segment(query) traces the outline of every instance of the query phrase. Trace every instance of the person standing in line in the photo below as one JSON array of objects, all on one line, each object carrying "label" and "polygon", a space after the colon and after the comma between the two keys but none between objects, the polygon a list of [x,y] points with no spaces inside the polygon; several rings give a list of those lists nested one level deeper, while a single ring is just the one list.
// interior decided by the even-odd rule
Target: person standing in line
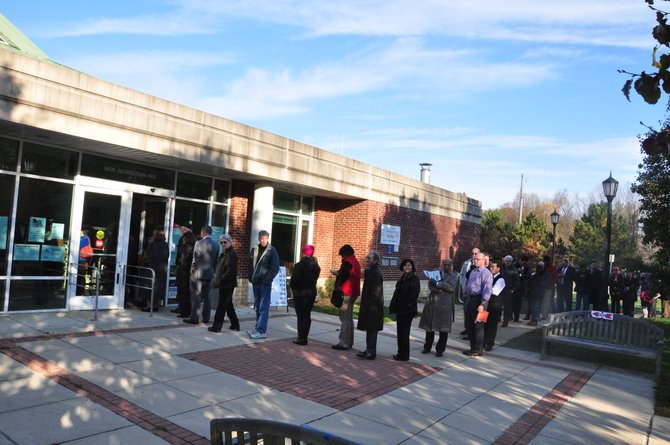
[{"label": "person standing in line", "polygon": [[339,317],[341,324],[339,338],[339,342],[331,347],[336,350],[348,350],[353,346],[354,336],[353,309],[355,301],[360,294],[361,267],[355,255],[354,249],[347,243],[340,248],[338,253],[342,259],[339,270],[330,270],[336,277],[335,286],[341,290],[344,296],[344,300],[342,305],[339,309]]},{"label": "person standing in line", "polygon": [[489,314],[484,327],[484,351],[491,351],[494,345],[503,305],[503,301],[505,301],[509,292],[506,281],[501,273],[500,261],[492,260],[489,263],[489,269],[493,277],[491,292],[491,298],[489,299],[488,310]]},{"label": "person standing in line", "polygon": [[292,343],[303,346],[308,345],[308,337],[311,325],[311,313],[317,294],[316,284],[318,280],[321,270],[317,260],[314,256],[314,246],[310,245],[305,245],[301,250],[301,259],[295,266],[291,275],[290,282],[290,287],[292,290],[294,305],[297,318],[297,337]]},{"label": "person standing in line", "polygon": [[548,319],[548,314],[556,312],[555,298],[556,286],[558,279],[558,272],[549,255],[543,257],[543,261],[545,265],[545,272],[548,278],[543,298],[541,302],[541,316],[542,320]]},{"label": "person standing in line", "polygon": [[366,266],[364,274],[364,278],[357,329],[366,332],[366,349],[357,353],[356,356],[362,359],[374,360],[376,356],[376,348],[378,332],[383,330],[384,314],[383,277],[378,266],[380,260],[380,256],[375,250],[371,250],[366,257]]},{"label": "person standing in line", "polygon": [[262,339],[267,337],[267,329],[271,299],[272,282],[279,271],[279,257],[277,251],[269,242],[270,233],[262,229],[258,235],[259,243],[250,251],[249,260],[248,280],[252,284],[254,299],[254,306],[256,313],[256,324],[254,330],[247,332],[250,338],[255,339]]},{"label": "person standing in line", "polygon": [[211,238],[212,230],[211,226],[206,225],[201,228],[200,235],[201,239],[195,243],[193,257],[190,274],[191,309],[190,318],[184,320],[185,323],[198,324],[200,319],[201,303],[202,305],[202,321],[208,324],[211,313],[211,304],[209,296],[219,251],[219,245]]},{"label": "person standing in line", "polygon": [[611,302],[611,312],[619,314],[621,312],[622,300],[624,299],[625,289],[624,277],[620,270],[619,266],[615,266],[612,273],[609,278],[608,283],[609,287],[609,291]]},{"label": "person standing in line", "polygon": [[217,333],[221,332],[226,313],[230,322],[230,329],[236,331],[240,330],[239,320],[236,314],[233,303],[233,295],[234,291],[237,286],[238,264],[238,255],[232,245],[232,237],[228,234],[222,234],[219,240],[221,245],[222,251],[217,264],[213,281],[213,287],[219,289],[219,298],[212,326],[208,328],[208,331]]},{"label": "person standing in line", "polygon": [[[526,300],[527,306],[526,313],[522,320],[530,320],[531,314],[531,305],[530,300],[529,285],[533,270],[529,264],[529,257],[526,255],[522,255],[517,268],[519,272],[520,286],[521,296],[519,300],[519,308],[518,312],[520,315],[520,307],[523,300]],[[519,317],[514,320],[519,323]]]},{"label": "person standing in line", "polygon": [[467,339],[468,331],[468,327],[467,323],[468,318],[466,314],[466,308],[468,295],[467,292],[467,281],[471,272],[475,266],[474,261],[476,255],[480,253],[480,249],[475,247],[471,252],[471,257],[462,264],[459,279],[460,289],[462,297],[463,309],[464,330],[460,332],[460,336],[464,336],[463,339]]},{"label": "person standing in line", "polygon": [[529,295],[528,297],[531,310],[531,318],[527,325],[533,326],[537,326],[540,318],[540,305],[542,300],[546,294],[547,283],[549,280],[545,268],[545,263],[541,261],[536,264],[536,268],[529,281]]},{"label": "person standing in line", "polygon": [[422,353],[427,354],[431,352],[432,346],[435,336],[435,332],[439,332],[439,337],[436,347],[436,356],[441,357],[445,351],[449,332],[450,334],[453,321],[455,300],[456,296],[456,289],[459,283],[459,274],[453,271],[453,261],[447,258],[442,261],[442,268],[439,282],[432,279],[429,280],[429,288],[431,292],[425,305],[418,326],[426,331],[424,345]]},{"label": "person standing in line", "polygon": [[634,307],[637,300],[637,291],[639,287],[639,281],[636,277],[636,275],[629,271],[625,271],[624,277],[625,293],[623,303],[623,314],[629,316],[634,317]]},{"label": "person standing in line", "polygon": [[180,253],[177,262],[177,269],[176,280],[178,291],[178,298],[180,311],[179,316],[182,318],[190,318],[191,310],[190,281],[190,274],[196,240],[195,234],[190,230],[183,235],[181,246],[179,247]]},{"label": "person standing in line", "polygon": [[408,361],[410,354],[410,339],[409,341],[412,320],[418,312],[417,303],[420,292],[420,281],[416,273],[414,262],[410,259],[404,259],[400,265],[400,270],[403,272],[396,284],[395,290],[389,308],[389,313],[396,313],[397,339],[398,350],[396,355],[393,355],[393,359],[399,361]]},{"label": "person standing in line", "polygon": [[[157,311],[160,309],[161,303],[165,298],[168,267],[169,251],[169,246],[166,241],[164,230],[153,230],[152,240],[147,246],[145,257],[148,267],[154,271],[153,298],[151,294],[147,294],[146,307],[141,310],[144,312]],[[153,299],[153,308],[152,305],[152,297]]]},{"label": "person standing in line", "polygon": [[568,259],[564,259],[558,272],[557,291],[557,312],[572,311],[572,297],[576,272],[574,267],[569,263]]},{"label": "person standing in line", "polygon": [[589,310],[589,306],[587,286],[589,276],[588,274],[588,270],[585,264],[580,264],[577,269],[575,273],[574,288],[576,296],[575,305],[575,311],[585,310]]},{"label": "person standing in line", "polygon": [[[603,278],[602,271],[598,267],[595,262],[592,262],[589,271],[587,282],[588,301],[591,306],[593,310],[601,310],[600,304],[601,304],[600,298],[601,290],[603,286]],[[602,310],[606,310],[606,307],[602,309]]]},{"label": "person standing in line", "polygon": [[508,255],[503,258],[503,266],[501,270],[501,273],[505,281],[507,290],[503,295],[503,307],[504,313],[502,327],[508,327],[509,321],[514,318],[517,322],[519,318],[520,302],[520,279],[518,269],[513,263],[513,257]]},{"label": "person standing in line", "polygon": [[466,313],[468,320],[468,335],[470,343],[470,349],[462,352],[469,356],[482,356],[484,337],[484,323],[477,321],[477,316],[487,308],[491,293],[493,277],[491,273],[485,266],[485,255],[480,252],[475,257],[475,269],[471,271],[467,284],[466,290],[468,295],[468,300],[466,306]]}]

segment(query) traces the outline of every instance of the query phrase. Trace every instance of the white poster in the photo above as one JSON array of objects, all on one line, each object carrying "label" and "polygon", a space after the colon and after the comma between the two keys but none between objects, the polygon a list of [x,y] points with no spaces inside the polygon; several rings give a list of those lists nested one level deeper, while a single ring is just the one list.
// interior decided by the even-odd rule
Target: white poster
[{"label": "white poster", "polygon": [[400,226],[396,226],[384,224],[382,224],[381,229],[380,244],[386,244],[395,246],[397,251],[397,247],[400,244],[401,228]]},{"label": "white poster", "polygon": [[14,260],[19,261],[39,261],[40,257],[40,245],[36,244],[14,244]]},{"label": "white poster", "polygon": [[30,217],[29,225],[28,242],[41,243],[45,242],[46,226],[46,218],[36,217]]},{"label": "white poster", "polygon": [[63,263],[65,260],[65,246],[43,245],[41,251],[41,261],[50,262],[54,262]]},{"label": "white poster", "polygon": [[64,235],[64,223],[52,223],[51,230],[51,240],[62,240]]},{"label": "white poster", "polygon": [[272,284],[271,299],[271,306],[287,306],[287,290],[286,283],[287,285],[286,274],[286,267],[281,266],[278,273],[274,279]]}]

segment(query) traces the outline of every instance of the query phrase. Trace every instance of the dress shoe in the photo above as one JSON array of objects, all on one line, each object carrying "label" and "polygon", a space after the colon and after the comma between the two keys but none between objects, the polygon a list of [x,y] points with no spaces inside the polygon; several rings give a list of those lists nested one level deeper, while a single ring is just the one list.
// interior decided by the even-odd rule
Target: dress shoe
[{"label": "dress shoe", "polygon": [[331,348],[335,350],[347,350],[350,349],[345,346],[343,346],[341,345],[337,344],[335,345],[331,345]]},{"label": "dress shoe", "polygon": [[409,361],[409,358],[405,358],[401,357],[398,355],[393,355],[393,360],[400,361]]},{"label": "dress shoe", "polygon": [[420,352],[423,354],[427,354],[431,352],[431,349],[429,348],[424,347],[422,351]]},{"label": "dress shoe", "polygon": [[181,310],[179,308],[176,308],[169,311],[172,313],[181,313]]},{"label": "dress shoe", "polygon": [[442,356],[444,353],[444,351],[435,351],[435,357],[442,357]]},{"label": "dress shoe", "polygon": [[219,329],[217,329],[213,327],[209,327],[208,330],[208,331],[216,333],[220,333],[222,331]]},{"label": "dress shoe", "polygon": [[488,352],[492,351],[493,347],[491,346],[487,346],[483,349]]},{"label": "dress shoe", "polygon": [[482,352],[476,351],[466,351],[468,352],[464,352],[464,354],[470,357],[477,357],[482,356]]},{"label": "dress shoe", "polygon": [[508,327],[508,322],[504,322],[501,324],[501,328],[502,326],[503,328]]},{"label": "dress shoe", "polygon": [[191,319],[184,319],[183,321],[184,323],[193,324],[199,324],[199,322],[190,320]]},{"label": "dress shoe", "polygon": [[467,330],[464,330],[460,332],[460,333],[458,334],[462,336],[467,334]]},{"label": "dress shoe", "polygon": [[240,330],[239,326],[232,326],[232,325],[228,328],[231,330],[236,331],[240,331]]},{"label": "dress shoe", "polygon": [[[142,312],[151,312],[151,309],[148,307],[141,309]],[[158,312],[159,310],[159,308],[153,308],[153,312]]]},{"label": "dress shoe", "polygon": [[370,354],[365,351],[362,351],[358,353],[357,352],[356,357],[363,359],[369,360],[373,360],[376,358],[376,354]]},{"label": "dress shoe", "polygon": [[302,346],[306,346],[308,344],[307,340],[297,339],[296,339],[292,341],[294,344]]}]

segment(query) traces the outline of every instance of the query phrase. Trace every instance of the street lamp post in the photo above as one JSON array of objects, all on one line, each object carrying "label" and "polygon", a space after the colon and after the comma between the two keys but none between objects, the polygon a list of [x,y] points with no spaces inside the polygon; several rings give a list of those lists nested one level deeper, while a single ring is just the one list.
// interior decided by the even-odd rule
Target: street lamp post
[{"label": "street lamp post", "polygon": [[603,190],[604,194],[607,199],[608,203],[607,223],[606,240],[605,265],[607,265],[607,278],[611,273],[611,263],[610,259],[611,247],[612,213],[612,202],[616,195],[618,187],[618,181],[613,178],[610,171],[610,176],[602,182]]},{"label": "street lamp post", "polygon": [[550,215],[550,219],[553,226],[552,251],[552,264],[555,264],[556,244],[556,227],[559,221],[559,219],[560,215],[555,211]]}]

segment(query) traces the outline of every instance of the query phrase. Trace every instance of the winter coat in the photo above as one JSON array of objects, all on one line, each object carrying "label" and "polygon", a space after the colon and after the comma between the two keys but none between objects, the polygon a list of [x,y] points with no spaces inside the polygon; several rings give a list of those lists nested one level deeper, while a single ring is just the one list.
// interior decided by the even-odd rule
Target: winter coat
[{"label": "winter coat", "polygon": [[418,313],[417,302],[420,291],[420,281],[418,277],[414,272],[410,274],[403,274],[397,282],[396,286],[390,305],[390,313],[394,313],[399,316],[408,315],[414,316]]},{"label": "winter coat", "polygon": [[313,299],[315,298],[317,293],[316,284],[321,271],[320,267],[316,258],[309,256],[304,256],[299,262],[295,264],[290,280],[290,288],[292,289],[293,297],[298,298],[305,297]]},{"label": "winter coat", "polygon": [[270,286],[279,271],[279,257],[277,251],[271,244],[267,244],[266,248],[264,249],[259,258],[259,245],[258,245],[251,249],[249,257],[248,278],[249,282],[256,285],[259,284]]},{"label": "winter coat", "polygon": [[213,288],[231,289],[237,287],[238,259],[238,255],[232,246],[222,252],[220,256],[217,264],[212,285]]},{"label": "winter coat", "polygon": [[425,305],[419,323],[419,328],[423,329],[429,332],[450,332],[453,321],[455,297],[455,290],[459,280],[459,274],[452,271],[448,273],[441,271],[441,280],[436,282],[433,280],[429,280],[429,288],[431,292]]},{"label": "winter coat", "polygon": [[357,329],[364,331],[383,331],[384,311],[383,280],[382,275],[377,265],[373,266],[365,269],[363,287],[360,303],[360,308]]}]

